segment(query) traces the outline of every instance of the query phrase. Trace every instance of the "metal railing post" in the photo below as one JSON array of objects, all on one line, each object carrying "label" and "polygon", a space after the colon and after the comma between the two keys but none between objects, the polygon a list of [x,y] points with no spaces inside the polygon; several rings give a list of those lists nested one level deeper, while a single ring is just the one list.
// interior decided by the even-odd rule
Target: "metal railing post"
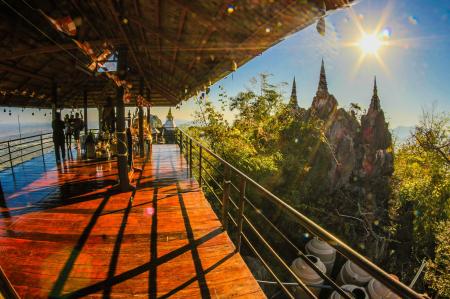
[{"label": "metal railing post", "polygon": [[8,150],[10,165],[12,172],[13,170],[13,164],[11,152],[10,145],[10,141],[7,141]]},{"label": "metal railing post", "polygon": [[183,154],[183,134],[180,130],[180,144],[179,142],[180,146],[180,154]]},{"label": "metal railing post", "polygon": [[228,222],[228,207],[229,203],[230,187],[231,182],[230,179],[230,167],[227,165],[225,165],[224,177],[223,184],[223,188],[222,209],[222,221],[224,230],[227,230]]},{"label": "metal railing post", "polygon": [[240,197],[239,200],[238,220],[237,218],[238,224],[238,230],[237,228],[238,234],[236,251],[239,252],[241,251],[242,238],[243,220],[245,200],[246,184],[247,180],[243,177],[242,176],[239,188]]},{"label": "metal railing post", "polygon": [[202,186],[202,147],[200,144],[199,149],[199,185],[201,189]]},{"label": "metal railing post", "polygon": [[43,138],[41,133],[40,137],[41,151],[44,162],[45,162],[44,157],[44,153]]},{"label": "metal railing post", "polygon": [[192,139],[189,139],[189,169],[190,177],[192,177],[192,167],[193,169],[192,162]]}]

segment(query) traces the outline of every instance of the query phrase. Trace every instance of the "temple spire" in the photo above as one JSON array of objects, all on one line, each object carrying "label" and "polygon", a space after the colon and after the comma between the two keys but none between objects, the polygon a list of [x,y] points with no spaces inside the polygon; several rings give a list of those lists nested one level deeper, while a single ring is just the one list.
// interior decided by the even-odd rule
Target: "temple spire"
[{"label": "temple spire", "polygon": [[169,111],[167,116],[167,120],[173,120],[172,111],[171,113],[171,108],[169,108]]},{"label": "temple spire", "polygon": [[377,93],[377,88],[376,75],[374,78],[374,83],[373,94],[374,96],[378,96]]},{"label": "temple spire", "polygon": [[321,67],[320,76],[317,93],[315,94],[328,94],[328,90],[326,76],[323,57],[322,59]]},{"label": "temple spire", "polygon": [[290,106],[294,108],[298,108],[298,104],[297,95],[296,86],[295,75],[294,77],[292,86],[291,97],[290,96],[289,106]]},{"label": "temple spire", "polygon": [[378,96],[377,90],[377,86],[376,75],[374,78],[374,82],[373,93],[370,106],[370,109],[374,110],[380,110],[381,108],[380,104],[380,100]]}]

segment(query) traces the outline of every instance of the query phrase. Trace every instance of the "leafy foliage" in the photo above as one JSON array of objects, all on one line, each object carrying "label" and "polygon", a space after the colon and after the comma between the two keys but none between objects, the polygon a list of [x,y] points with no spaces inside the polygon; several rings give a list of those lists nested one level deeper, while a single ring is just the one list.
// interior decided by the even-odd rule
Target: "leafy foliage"
[{"label": "leafy foliage", "polygon": [[[404,268],[404,277],[411,279],[416,269],[410,259],[418,261],[424,258],[428,259],[428,269],[426,273],[426,280],[434,290],[443,295],[450,293],[449,283],[443,283],[450,270],[448,258],[450,254],[450,240],[448,236],[448,227],[450,216],[450,164],[448,160],[450,146],[449,139],[450,117],[444,113],[439,114],[426,112],[423,116],[422,120],[407,143],[398,148],[395,161],[395,171],[394,175],[396,183],[394,187],[395,215],[398,225],[398,239],[402,240],[405,248],[410,248],[412,257],[407,257],[409,262],[400,263]],[[401,256],[405,255],[404,249],[400,249],[397,255],[397,259],[402,260]],[[447,236],[442,235],[447,231]]]}]

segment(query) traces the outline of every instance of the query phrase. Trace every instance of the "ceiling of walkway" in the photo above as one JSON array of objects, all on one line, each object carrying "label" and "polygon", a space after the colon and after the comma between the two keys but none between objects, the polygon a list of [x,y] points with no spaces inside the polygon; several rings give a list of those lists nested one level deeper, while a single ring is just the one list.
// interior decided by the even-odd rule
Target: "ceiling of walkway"
[{"label": "ceiling of walkway", "polygon": [[[115,83],[104,74],[90,71],[87,67],[92,61],[74,41],[88,42],[96,56],[108,48],[113,52],[122,47],[128,49],[127,61],[128,69],[126,80],[130,89],[131,99],[128,105],[136,105],[136,97],[142,89],[144,97],[156,106],[173,106],[201,91],[294,32],[298,31],[315,22],[326,12],[347,6],[351,0],[277,0],[213,0],[203,1],[173,0],[91,0],[87,1],[69,0],[0,0],[0,106],[33,107],[51,107],[52,86],[56,84],[60,107],[81,107],[83,103],[83,91],[87,91],[89,107],[102,106],[108,96],[115,97],[117,88]],[[70,16],[76,25],[76,35],[69,36],[55,29],[45,15],[57,20]]]}]

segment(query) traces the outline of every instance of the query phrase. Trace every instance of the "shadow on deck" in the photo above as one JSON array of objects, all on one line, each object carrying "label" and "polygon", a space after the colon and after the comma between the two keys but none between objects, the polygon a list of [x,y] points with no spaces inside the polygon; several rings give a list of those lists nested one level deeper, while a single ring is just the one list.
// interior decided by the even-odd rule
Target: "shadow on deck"
[{"label": "shadow on deck", "polygon": [[133,296],[155,298],[179,297],[184,298],[212,298],[249,297],[260,298],[264,295],[234,246],[205,198],[196,181],[188,176],[188,168],[176,145],[154,145],[151,159],[147,162],[141,161],[142,172],[136,174],[137,189],[133,192],[121,193],[111,193],[109,188],[115,183],[117,173],[114,162],[93,163],[89,162],[70,161],[59,172],[50,156],[45,169],[35,158],[16,169],[14,181],[11,172],[0,173],[6,200],[6,208],[0,208],[0,264],[16,289],[21,296],[34,298],[83,297],[127,298]]}]

